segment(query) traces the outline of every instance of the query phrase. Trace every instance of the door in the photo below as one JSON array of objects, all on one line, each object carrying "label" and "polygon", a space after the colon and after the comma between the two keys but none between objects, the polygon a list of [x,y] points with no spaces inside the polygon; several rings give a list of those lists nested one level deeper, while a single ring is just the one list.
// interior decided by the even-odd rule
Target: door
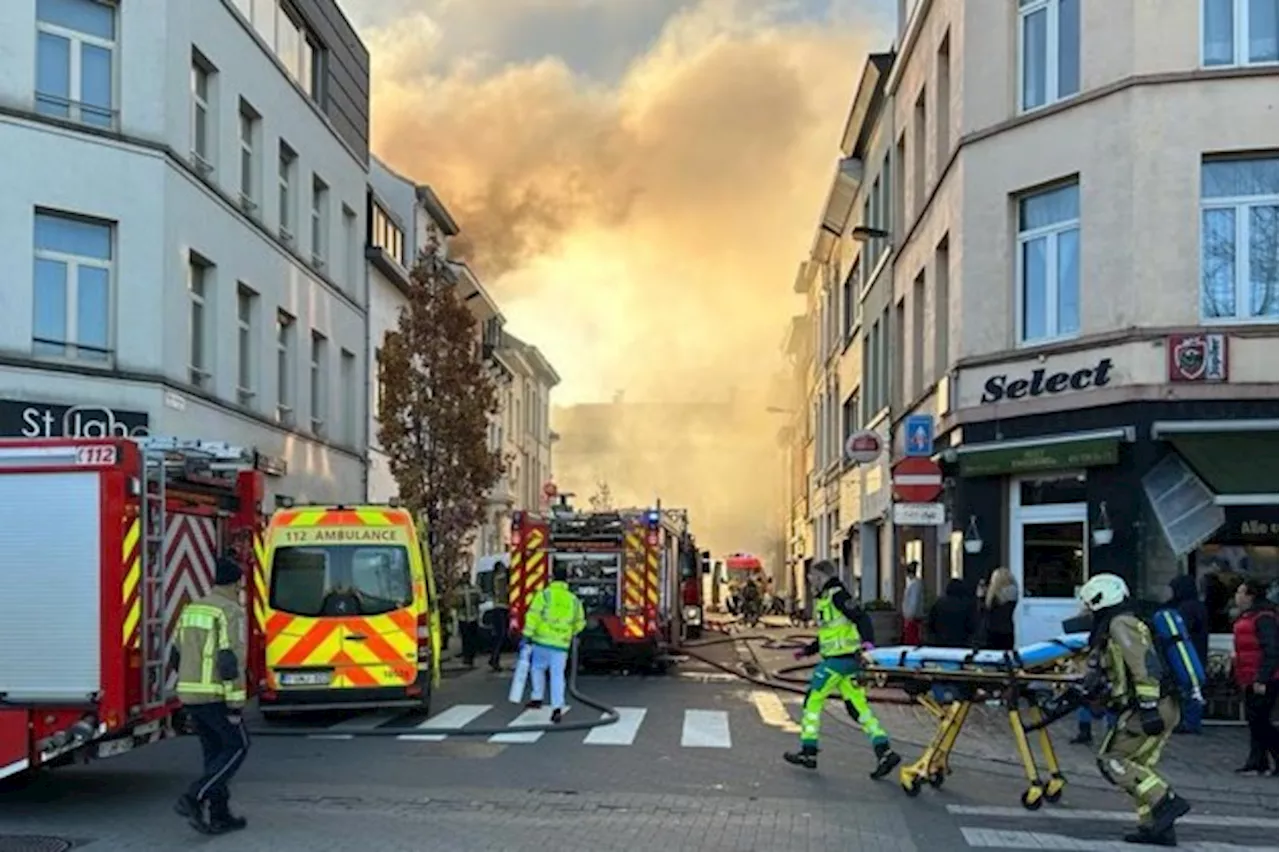
[{"label": "door", "polygon": [[1084,498],[1084,475],[1069,474],[1050,478],[1014,479],[1010,489],[1010,567],[1022,595],[1015,611],[1015,634],[1018,647],[1062,635],[1062,621],[1075,615],[1080,609],[1075,595],[1088,577],[1088,511]]},{"label": "door", "polygon": [[[428,537],[419,534],[421,565],[425,578],[427,595],[425,604],[429,611],[430,636],[432,656],[432,687],[439,687],[441,675],[442,637],[441,609],[436,587],[430,553]],[[489,572],[490,580],[493,572]]]}]

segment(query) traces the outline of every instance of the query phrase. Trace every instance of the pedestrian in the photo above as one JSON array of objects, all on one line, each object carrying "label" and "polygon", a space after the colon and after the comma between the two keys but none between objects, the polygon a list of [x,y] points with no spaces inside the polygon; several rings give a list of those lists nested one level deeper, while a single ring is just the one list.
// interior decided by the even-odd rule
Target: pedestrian
[{"label": "pedestrian", "polygon": [[943,596],[937,599],[929,610],[926,620],[925,629],[928,644],[939,647],[970,648],[975,647],[979,625],[977,606],[962,579],[952,579],[948,583]]},{"label": "pedestrian", "polygon": [[198,735],[203,755],[203,773],[178,800],[174,809],[202,834],[220,834],[245,828],[246,820],[231,813],[229,783],[242,764],[249,748],[249,737],[241,715],[246,699],[246,625],[239,592],[243,574],[239,565],[227,555],[216,560],[213,590],[187,604],[181,612],[170,663],[178,669],[177,694]]},{"label": "pedestrian", "polygon": [[464,665],[469,668],[474,668],[479,641],[479,624],[480,590],[471,580],[469,576],[464,574],[460,578],[455,589],[453,607],[461,643],[461,654]]},{"label": "pedestrian", "polygon": [[[1090,635],[1091,665],[1084,679],[1086,683],[1105,684],[1105,706],[1117,712],[1116,724],[1103,739],[1097,761],[1100,772],[1110,783],[1123,789],[1136,804],[1138,829],[1123,838],[1130,843],[1176,847],[1175,821],[1190,811],[1190,803],[1175,793],[1156,771],[1156,764],[1180,717],[1178,701],[1165,677],[1151,629],[1133,613],[1128,586],[1121,577],[1103,572],[1089,579],[1081,588],[1078,597],[1092,615]],[[1157,668],[1148,668],[1154,660]]]},{"label": "pedestrian", "polygon": [[923,587],[919,574],[919,562],[911,561],[905,567],[906,581],[902,605],[903,625],[903,644],[919,647],[923,641],[923,629],[925,613]]},{"label": "pedestrian", "polygon": [[508,566],[499,560],[494,566],[492,571],[493,583],[493,606],[488,615],[492,632],[492,645],[489,662],[490,668],[495,672],[501,672],[501,655],[507,639],[509,616],[509,577]]},{"label": "pedestrian", "polygon": [[524,638],[532,647],[531,662],[531,700],[527,706],[533,709],[542,708],[548,674],[550,679],[551,722],[559,723],[566,709],[566,672],[569,650],[575,637],[585,628],[585,613],[582,601],[567,587],[568,569],[562,562],[552,566],[552,582],[532,599],[525,621]]},{"label": "pedestrian", "polygon": [[817,638],[795,654],[797,660],[820,653],[821,658],[812,675],[804,701],[799,752],[786,752],[783,757],[788,763],[816,770],[821,720],[827,698],[831,693],[839,691],[851,716],[859,723],[871,742],[877,759],[877,765],[871,773],[873,779],[884,778],[901,760],[891,747],[889,737],[868,704],[865,691],[854,678],[862,666],[862,653],[874,646],[874,635],[870,620],[860,608],[839,578],[834,564],[826,559],[813,564],[809,572],[810,583],[818,590],[814,610],[818,633]]},{"label": "pedestrian", "polygon": [[1277,731],[1270,719],[1277,706],[1277,620],[1276,609],[1267,598],[1267,584],[1255,579],[1249,579],[1239,585],[1235,594],[1235,603],[1240,613],[1232,628],[1235,656],[1235,680],[1244,693],[1244,708],[1250,736],[1250,750],[1246,762],[1237,771],[1243,774],[1252,773],[1275,776],[1277,771]]},{"label": "pedestrian", "polygon": [[[1191,645],[1197,655],[1202,667],[1208,667],[1209,615],[1206,606],[1199,598],[1195,578],[1183,573],[1170,580],[1170,605],[1177,610],[1186,628]],[[1182,720],[1175,732],[1182,734],[1202,734],[1203,702],[1191,694],[1186,694],[1182,700]]]},{"label": "pedestrian", "polygon": [[983,616],[984,648],[1011,651],[1015,648],[1014,614],[1019,598],[1019,591],[1016,579],[1008,568],[1000,567],[993,572],[985,595]]}]

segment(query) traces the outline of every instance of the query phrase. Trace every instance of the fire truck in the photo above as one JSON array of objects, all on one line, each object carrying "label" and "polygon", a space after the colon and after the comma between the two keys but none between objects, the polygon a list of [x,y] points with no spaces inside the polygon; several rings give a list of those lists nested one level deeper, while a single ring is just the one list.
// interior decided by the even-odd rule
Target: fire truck
[{"label": "fire truck", "polygon": [[520,634],[532,597],[548,585],[553,565],[565,565],[570,589],[583,601],[587,625],[579,640],[579,657],[584,664],[653,670],[666,668],[669,650],[702,628],[700,556],[694,537],[689,533],[687,511],[663,507],[578,511],[569,506],[569,494],[563,494],[546,515],[520,511],[513,514],[509,591],[511,632]]},{"label": "fire truck", "polygon": [[[0,578],[0,780],[51,766],[119,754],[173,735],[177,730],[176,673],[167,665],[177,620],[185,603],[211,589],[216,556],[230,550],[250,575],[261,545],[263,480],[252,465],[252,454],[226,444],[147,437],[0,440],[0,545],[4,552]],[[259,658],[260,637],[250,634],[250,661]]]}]

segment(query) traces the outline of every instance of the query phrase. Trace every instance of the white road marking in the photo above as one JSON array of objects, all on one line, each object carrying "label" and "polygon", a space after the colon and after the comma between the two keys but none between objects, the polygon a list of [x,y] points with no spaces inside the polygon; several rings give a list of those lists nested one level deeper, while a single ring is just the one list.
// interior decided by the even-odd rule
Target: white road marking
[{"label": "white road marking", "polygon": [[[493,705],[479,705],[461,704],[452,707],[427,719],[415,727],[422,729],[447,729],[460,730],[493,708]],[[399,741],[444,741],[448,736],[444,734],[407,734],[396,737]]]},{"label": "white road marking", "polygon": [[[529,709],[524,711],[512,721],[508,727],[515,728],[541,724],[550,724],[551,710],[548,706],[540,709]],[[519,744],[536,743],[543,735],[543,731],[531,731],[529,732],[513,732],[494,735],[487,740],[492,743]]]},{"label": "white road marking", "polygon": [[788,733],[800,733],[800,727],[793,721],[782,700],[776,693],[764,690],[753,690],[750,697],[764,723]]},{"label": "white road marking", "polygon": [[[1132,852],[1134,845],[1118,840],[1081,839],[1055,834],[962,827],[961,831],[967,844],[974,848],[1003,849],[1029,849],[1052,850],[1056,852]],[[1212,841],[1181,842],[1177,848],[1186,852],[1273,852],[1275,845],[1250,846]]]},{"label": "white road marking", "polygon": [[632,745],[636,737],[647,712],[646,708],[628,707],[617,707],[619,718],[615,724],[593,728],[582,742],[586,745],[602,745],[625,746]]},{"label": "white road marking", "polygon": [[[949,813],[962,816],[974,816],[1106,822],[1136,823],[1136,816],[1132,811],[1084,810],[1049,808],[1032,812],[1019,807],[954,805],[946,805]],[[1181,817],[1176,824],[1226,828],[1276,828],[1279,822],[1274,818],[1197,814],[1193,813]]]},{"label": "white road marking", "polygon": [[728,714],[724,711],[694,710],[685,710],[681,741],[681,746],[691,748],[730,748],[732,744],[729,727]]}]

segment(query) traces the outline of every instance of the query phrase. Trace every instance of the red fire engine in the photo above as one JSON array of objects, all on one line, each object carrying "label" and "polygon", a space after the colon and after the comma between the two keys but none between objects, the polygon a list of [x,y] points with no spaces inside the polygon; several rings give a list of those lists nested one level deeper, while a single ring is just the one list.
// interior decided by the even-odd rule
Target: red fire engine
[{"label": "red fire engine", "polygon": [[549,583],[552,564],[563,564],[567,570],[569,587],[583,602],[588,624],[578,643],[582,661],[627,667],[658,668],[665,666],[667,650],[701,628],[702,616],[699,551],[689,530],[686,511],[660,508],[575,511],[568,503],[568,495],[561,495],[560,502],[545,515],[520,511],[513,515],[511,568],[509,590],[511,631],[518,634],[523,628],[525,613],[534,595]]},{"label": "red fire engine", "polygon": [[[223,444],[156,438],[0,440],[0,545],[5,550],[0,578],[0,779],[76,760],[115,755],[174,734],[177,703],[168,656],[179,612],[189,600],[211,589],[216,556],[230,548],[249,574],[260,545],[262,481],[245,452]],[[261,638],[251,636],[251,661]]]}]

